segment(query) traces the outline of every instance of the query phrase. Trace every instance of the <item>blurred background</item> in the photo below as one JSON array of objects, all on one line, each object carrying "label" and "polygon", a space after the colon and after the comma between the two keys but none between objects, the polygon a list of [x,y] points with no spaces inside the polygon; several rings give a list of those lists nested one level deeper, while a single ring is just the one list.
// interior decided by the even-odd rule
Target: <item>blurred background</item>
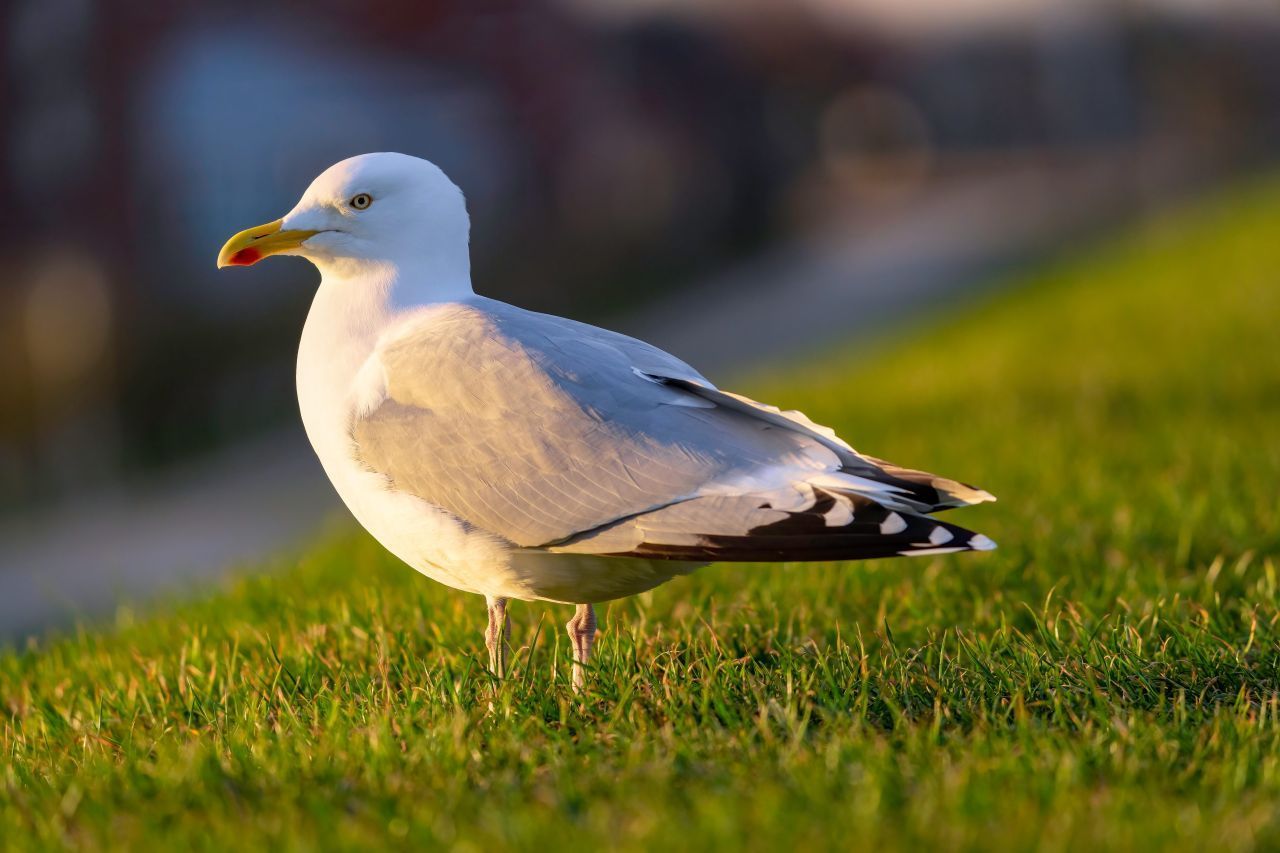
[{"label": "blurred background", "polygon": [[465,189],[472,214],[475,287],[487,295],[640,334],[726,382],[760,364],[955,306],[1009,270],[1273,161],[1280,152],[1280,6],[1272,0],[511,0],[476,2],[141,3],[122,0],[12,0],[4,9],[0,184],[4,197],[0,291],[0,638],[15,638],[262,554],[312,533],[337,504],[297,425],[292,360],[317,273],[301,260],[218,273],[214,256],[231,233],[284,214],[316,174],[338,159],[367,151],[397,150],[435,160]]}]

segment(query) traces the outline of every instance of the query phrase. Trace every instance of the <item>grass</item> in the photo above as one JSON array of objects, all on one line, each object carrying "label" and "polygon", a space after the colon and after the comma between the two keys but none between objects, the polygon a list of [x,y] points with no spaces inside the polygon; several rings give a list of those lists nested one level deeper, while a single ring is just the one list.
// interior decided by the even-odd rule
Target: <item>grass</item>
[{"label": "grass", "polygon": [[916,848],[1023,849],[1208,847],[1237,850],[1280,846],[1280,342],[1280,180],[1270,179],[1164,218],[1041,271],[990,302],[933,323],[910,339],[839,351],[741,388],[835,426],[869,452],[980,482],[1003,501],[954,515],[1002,543],[994,554],[871,563],[716,567],[607,609],[590,690],[579,700],[568,691],[563,607],[515,606],[516,675],[497,690],[483,670],[482,602],[421,578],[345,527],[317,546],[199,601],[0,655],[0,837],[5,847],[358,848],[383,845],[471,850],[570,843],[627,848]]}]

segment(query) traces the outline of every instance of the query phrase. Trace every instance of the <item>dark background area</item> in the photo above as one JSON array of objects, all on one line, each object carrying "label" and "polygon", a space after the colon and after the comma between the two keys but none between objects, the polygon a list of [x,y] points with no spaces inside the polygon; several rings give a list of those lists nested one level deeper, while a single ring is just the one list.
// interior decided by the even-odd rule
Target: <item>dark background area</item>
[{"label": "dark background area", "polygon": [[213,260],[226,236],[286,212],[314,176],[337,159],[366,151],[399,150],[437,161],[469,195],[476,289],[526,306],[606,322],[682,294],[719,269],[815,231],[837,216],[873,223],[949,182],[983,180],[1037,164],[1105,162],[1137,191],[1150,169],[1186,173],[1198,187],[1269,161],[1280,147],[1280,14],[1267,3],[1003,3],[749,2],[300,2],[275,5],[14,0],[5,10],[3,214],[0,304],[0,509],[32,508],[93,487],[138,477],[294,418],[293,353],[316,273],[301,261],[219,274]]}]

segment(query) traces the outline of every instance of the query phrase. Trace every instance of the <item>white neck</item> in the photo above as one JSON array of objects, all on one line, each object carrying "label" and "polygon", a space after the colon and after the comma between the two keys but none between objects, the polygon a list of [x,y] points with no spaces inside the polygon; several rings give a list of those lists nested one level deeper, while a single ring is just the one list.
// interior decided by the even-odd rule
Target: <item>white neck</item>
[{"label": "white neck", "polygon": [[330,404],[345,395],[355,374],[369,357],[381,335],[399,319],[409,313],[430,305],[469,299],[475,296],[466,269],[446,263],[424,263],[422,258],[414,258],[411,266],[382,262],[346,260],[332,262],[315,260],[323,274],[304,327],[299,353],[299,391],[306,385],[312,394],[327,397]]},{"label": "white neck", "polygon": [[464,254],[461,259],[437,253],[427,255],[411,256],[399,262],[352,259],[312,259],[323,276],[311,311],[323,310],[327,314],[326,321],[343,325],[353,330],[374,319],[388,320],[406,310],[431,304],[455,301],[474,296],[469,270],[469,261]]}]

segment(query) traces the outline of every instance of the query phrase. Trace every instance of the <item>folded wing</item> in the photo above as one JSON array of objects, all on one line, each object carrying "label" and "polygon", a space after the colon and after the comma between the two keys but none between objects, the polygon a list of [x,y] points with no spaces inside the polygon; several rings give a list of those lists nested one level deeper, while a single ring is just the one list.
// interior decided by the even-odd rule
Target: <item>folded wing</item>
[{"label": "folded wing", "polygon": [[355,390],[363,402],[350,429],[356,452],[367,467],[385,476],[391,488],[411,493],[519,546],[571,552],[688,559],[767,560],[839,559],[992,547],[990,541],[963,529],[922,517],[920,513],[992,499],[987,493],[934,475],[893,466],[858,454],[830,431],[793,412],[783,412],[719,390],[685,363],[641,341],[578,323],[480,299],[433,310],[380,345],[361,381],[380,384]]}]

